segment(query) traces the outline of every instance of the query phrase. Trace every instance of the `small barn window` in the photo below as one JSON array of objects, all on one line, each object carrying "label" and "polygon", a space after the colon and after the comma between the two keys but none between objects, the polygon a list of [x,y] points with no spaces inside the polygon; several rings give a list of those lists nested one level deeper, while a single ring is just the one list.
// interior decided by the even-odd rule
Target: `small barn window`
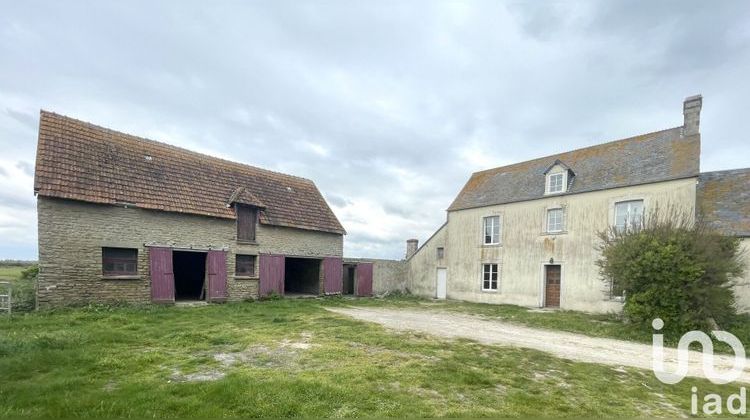
[{"label": "small barn window", "polygon": [[257,208],[243,205],[236,205],[237,227],[237,239],[243,241],[255,241],[256,237]]},{"label": "small barn window", "polygon": [[236,267],[235,274],[238,276],[255,276],[256,256],[254,255],[236,255]]},{"label": "small barn window", "polygon": [[437,250],[437,259],[443,259],[444,257],[444,248],[442,247],[438,247]]},{"label": "small barn window", "polygon": [[137,263],[138,249],[121,248],[114,248],[104,247],[102,250],[102,274],[111,276],[126,275],[137,275]]}]

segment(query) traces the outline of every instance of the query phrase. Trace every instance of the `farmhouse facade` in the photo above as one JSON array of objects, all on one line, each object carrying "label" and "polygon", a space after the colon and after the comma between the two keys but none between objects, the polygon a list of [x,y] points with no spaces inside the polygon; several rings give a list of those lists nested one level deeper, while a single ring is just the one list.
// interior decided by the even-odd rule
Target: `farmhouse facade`
[{"label": "farmhouse facade", "polygon": [[[457,299],[476,302],[513,304],[531,307],[549,307],[598,312],[621,310],[624,292],[602,281],[597,266],[597,233],[611,227],[625,229],[639,222],[652,209],[675,209],[691,216],[704,211],[715,226],[724,232],[744,238],[743,247],[750,249],[750,169],[700,174],[700,116],[702,96],[686,98],[683,106],[684,122],[682,126],[511,165],[474,173],[447,210],[447,221],[418,250],[414,239],[407,246],[407,288],[413,293],[428,297]],[[750,309],[750,276],[736,281],[737,304],[744,310]]]},{"label": "farmhouse facade", "polygon": [[[252,299],[269,294],[312,294],[341,293],[344,285],[343,238],[346,232],[312,181],[200,154],[158,142],[128,135],[53,113],[41,111],[34,191],[37,197],[40,274],[38,279],[37,306],[42,307],[88,302],[119,301],[138,303],[189,300],[221,301]],[[346,264],[353,294],[366,295],[372,294],[372,263],[355,260]]]}]

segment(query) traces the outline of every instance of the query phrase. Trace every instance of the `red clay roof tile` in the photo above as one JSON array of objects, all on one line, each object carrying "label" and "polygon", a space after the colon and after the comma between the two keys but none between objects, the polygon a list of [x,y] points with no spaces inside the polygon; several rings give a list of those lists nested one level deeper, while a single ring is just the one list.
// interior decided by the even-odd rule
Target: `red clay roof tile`
[{"label": "red clay roof tile", "polygon": [[187,213],[224,218],[235,218],[234,210],[226,205],[235,192],[241,202],[265,207],[261,214],[261,223],[302,229],[345,234],[344,229],[313,182],[309,180],[205,155],[162,143],[126,134],[46,111],[41,111],[34,189],[41,196],[63,198],[103,204],[130,204],[143,208],[163,211]]}]

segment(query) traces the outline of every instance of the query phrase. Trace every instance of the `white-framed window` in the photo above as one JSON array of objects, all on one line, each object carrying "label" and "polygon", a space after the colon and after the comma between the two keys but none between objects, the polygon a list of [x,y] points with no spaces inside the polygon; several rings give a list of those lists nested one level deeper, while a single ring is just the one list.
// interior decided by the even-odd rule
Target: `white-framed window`
[{"label": "white-framed window", "polygon": [[624,231],[628,229],[633,229],[641,227],[643,222],[643,208],[644,210],[643,200],[632,200],[628,201],[624,201],[615,203],[614,222],[616,230],[620,231]]},{"label": "white-framed window", "polygon": [[488,217],[484,217],[483,222],[483,244],[488,245],[495,245],[500,243],[500,235],[501,231],[500,220],[500,216],[490,216]]},{"label": "white-framed window", "polygon": [[562,232],[564,229],[564,213],[562,208],[557,208],[553,209],[547,209],[547,216],[546,225],[548,233],[553,233]]},{"label": "white-framed window", "polygon": [[565,192],[566,188],[566,176],[565,172],[560,172],[556,173],[547,174],[546,191],[547,194],[552,194]]},{"label": "white-framed window", "polygon": [[498,291],[498,264],[483,264],[482,277],[482,291]]}]

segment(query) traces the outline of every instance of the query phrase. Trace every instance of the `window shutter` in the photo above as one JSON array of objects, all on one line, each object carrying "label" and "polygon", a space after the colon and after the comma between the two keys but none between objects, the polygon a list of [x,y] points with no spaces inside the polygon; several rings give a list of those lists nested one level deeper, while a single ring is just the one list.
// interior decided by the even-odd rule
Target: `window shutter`
[{"label": "window shutter", "polygon": [[257,210],[256,208],[240,205],[236,205],[237,227],[237,240],[254,241],[256,236]]}]

